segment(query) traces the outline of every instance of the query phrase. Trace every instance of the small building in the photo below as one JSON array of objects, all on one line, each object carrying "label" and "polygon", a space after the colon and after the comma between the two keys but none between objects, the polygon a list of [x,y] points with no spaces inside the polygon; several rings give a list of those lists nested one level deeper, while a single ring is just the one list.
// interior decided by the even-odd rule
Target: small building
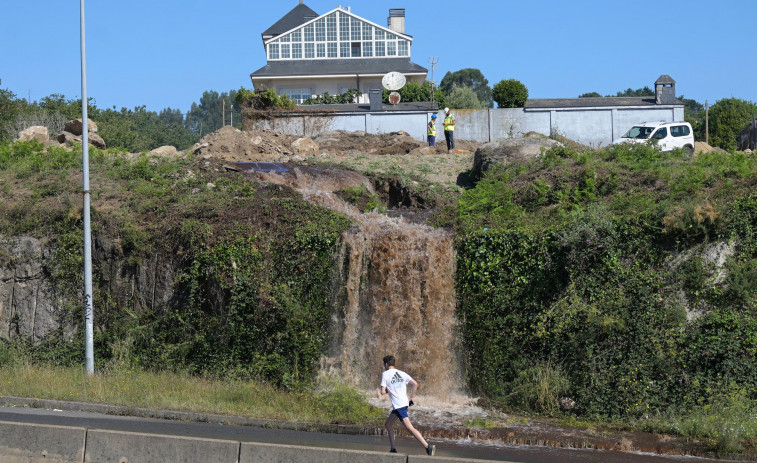
[{"label": "small building", "polygon": [[274,89],[279,95],[286,95],[298,103],[314,96],[326,93],[333,95],[341,94],[350,89],[357,89],[359,94],[357,103],[369,103],[370,88],[382,88],[381,80],[384,75],[392,71],[402,73],[408,81],[425,82],[428,69],[411,62],[411,56],[413,37],[405,33],[405,9],[390,9],[386,28],[356,15],[349,8],[340,6],[320,16],[300,0],[299,4],[262,34],[263,45],[266,53],[267,64],[251,74],[254,90]]}]

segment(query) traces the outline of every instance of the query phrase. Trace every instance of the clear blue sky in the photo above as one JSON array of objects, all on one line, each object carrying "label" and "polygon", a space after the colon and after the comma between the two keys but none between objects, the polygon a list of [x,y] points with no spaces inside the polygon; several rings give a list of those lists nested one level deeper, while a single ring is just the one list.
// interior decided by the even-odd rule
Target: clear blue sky
[{"label": "clear blue sky", "polygon": [[[677,94],[702,102],[734,97],[757,102],[757,59],[753,53],[757,0],[660,0],[656,1],[600,0],[502,0],[433,1],[407,0],[390,1],[305,0],[305,4],[321,15],[341,4],[365,19],[385,26],[389,8],[406,8],[406,32],[413,36],[412,61],[430,69],[429,57],[438,57],[437,82],[448,72],[470,67],[480,69],[491,84],[513,77],[527,85],[531,98],[575,97],[590,90],[609,95],[627,88],[651,87],[658,76],[665,73],[677,80]],[[100,109],[143,106],[155,111],[168,107],[185,111],[208,89],[220,92],[252,86],[248,75],[266,63],[260,34],[298,4],[298,0],[129,0],[86,0],[86,22],[88,93]],[[79,0],[0,0],[0,9],[4,17],[0,31],[0,87],[34,101],[56,92],[70,98],[80,98]]]}]

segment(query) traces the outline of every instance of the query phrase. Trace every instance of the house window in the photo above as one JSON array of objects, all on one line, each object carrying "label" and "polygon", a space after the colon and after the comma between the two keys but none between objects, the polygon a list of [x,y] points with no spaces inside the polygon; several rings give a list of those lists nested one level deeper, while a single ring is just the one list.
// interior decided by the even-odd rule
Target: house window
[{"label": "house window", "polygon": [[279,95],[281,96],[285,95],[287,96],[298,104],[302,104],[306,100],[312,97],[312,89],[301,89],[279,89]]},{"label": "house window", "polygon": [[375,34],[375,40],[385,40],[385,31],[382,29],[376,29]]},{"label": "house window", "polygon": [[327,41],[337,41],[337,33],[336,14],[332,14],[326,18],[327,22]]},{"label": "house window", "polygon": [[281,42],[290,42],[290,35],[285,35],[278,40]]},{"label": "house window", "polygon": [[364,57],[372,57],[372,47],[373,43],[371,42],[363,42],[362,55]]},{"label": "house window", "polygon": [[314,24],[312,23],[307,25],[304,28],[304,41],[307,42],[313,42],[314,40]]},{"label": "house window", "polygon": [[401,56],[409,56],[408,49],[408,41],[403,40],[399,40],[401,41],[398,41],[398,55]]},{"label": "house window", "polygon": [[314,58],[315,56],[315,48],[313,43],[305,43],[305,58]]},{"label": "house window", "polygon": [[334,58],[338,57],[337,48],[337,43],[335,42],[329,42],[328,45],[328,57],[330,58]]},{"label": "house window", "polygon": [[360,40],[362,35],[361,28],[361,22],[353,18],[351,18],[351,40]]},{"label": "house window", "polygon": [[350,24],[350,17],[344,14],[340,14],[339,17],[340,40],[345,41],[349,40]]},{"label": "house window", "polygon": [[323,18],[316,21],[315,26],[315,38],[317,42],[322,42],[326,40],[326,24]]},{"label": "house window", "polygon": [[385,50],[385,46],[386,42],[382,41],[379,41],[375,42],[375,56],[378,57],[382,57],[386,55]]},{"label": "house window", "polygon": [[302,57],[302,44],[300,43],[295,43],[293,44],[292,45],[292,59],[301,59]]},{"label": "house window", "polygon": [[351,45],[351,56],[354,57],[361,57],[361,42],[352,42]]},{"label": "house window", "polygon": [[290,57],[290,45],[288,44],[282,44],[281,47],[281,58],[284,59],[289,59]]},{"label": "house window", "polygon": [[269,59],[279,59],[279,44],[270,44],[269,47]]},{"label": "house window", "polygon": [[318,58],[322,58],[326,57],[326,44],[322,43],[317,43],[316,46],[316,54]]},{"label": "house window", "polygon": [[291,36],[291,41],[294,42],[301,42],[302,40],[302,31],[301,29],[297,29],[290,34]]},{"label": "house window", "polygon": [[350,46],[350,42],[340,42],[340,57],[350,57],[351,50]]},{"label": "house window", "polygon": [[396,56],[396,51],[397,53],[396,47],[397,45],[395,41],[388,41],[387,44],[387,56]]},{"label": "house window", "polygon": [[363,24],[363,34],[362,39],[365,41],[369,41],[373,39],[373,27],[367,24]]}]

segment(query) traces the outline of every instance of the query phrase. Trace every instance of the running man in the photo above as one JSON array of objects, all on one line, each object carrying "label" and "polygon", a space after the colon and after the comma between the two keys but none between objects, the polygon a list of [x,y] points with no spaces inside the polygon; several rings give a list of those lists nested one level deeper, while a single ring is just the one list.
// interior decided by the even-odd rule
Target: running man
[{"label": "running man", "polygon": [[[395,357],[392,355],[388,355],[383,358],[383,365],[385,370],[382,376],[380,394],[384,395],[388,393],[392,404],[393,409],[385,423],[391,446],[390,453],[397,453],[395,445],[395,435],[393,427],[397,419],[400,419],[405,428],[423,445],[428,455],[431,456],[435,455],[435,445],[428,444],[419,431],[415,429],[410,420],[408,414],[408,407],[413,404],[413,400],[418,387],[418,382],[403,371],[399,370],[395,367]],[[407,385],[410,384],[411,388],[409,398],[407,392]]]}]

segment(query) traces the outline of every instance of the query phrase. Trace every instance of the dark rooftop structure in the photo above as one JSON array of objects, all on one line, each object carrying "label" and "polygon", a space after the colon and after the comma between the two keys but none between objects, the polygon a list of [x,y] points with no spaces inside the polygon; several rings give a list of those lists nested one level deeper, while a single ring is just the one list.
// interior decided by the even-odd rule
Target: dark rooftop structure
[{"label": "dark rooftop structure", "polygon": [[313,19],[319,16],[316,12],[300,1],[300,3],[288,13],[264,32],[261,34],[264,42],[269,39],[288,31]]},{"label": "dark rooftop structure", "polygon": [[252,73],[253,77],[270,77],[304,75],[348,75],[353,76],[358,73],[362,75],[369,74],[384,74],[390,71],[395,71],[403,73],[426,73],[427,69],[412,62],[406,58],[386,58],[381,60],[371,59],[303,60],[277,61],[270,61],[264,66]]},{"label": "dark rooftop structure", "polygon": [[[602,97],[580,98],[561,98],[539,99],[528,99],[525,105],[525,109],[564,108],[610,107],[629,106],[653,106],[657,105],[655,98],[651,96],[649,97]],[[683,102],[677,101],[675,104],[683,105]]]}]

